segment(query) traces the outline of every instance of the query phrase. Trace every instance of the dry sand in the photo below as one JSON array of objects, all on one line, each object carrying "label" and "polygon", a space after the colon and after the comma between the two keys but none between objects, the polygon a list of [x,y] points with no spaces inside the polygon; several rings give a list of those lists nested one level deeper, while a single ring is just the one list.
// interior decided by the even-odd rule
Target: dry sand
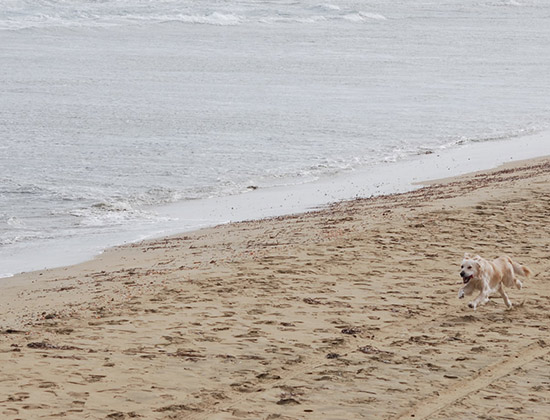
[{"label": "dry sand", "polygon": [[[2,419],[167,419],[549,419],[550,415],[550,159],[542,159],[427,186],[414,192],[336,204],[329,209],[295,216],[233,224],[110,250],[97,259],[77,266],[25,274],[2,281],[0,413]],[[458,300],[460,258],[466,250],[490,258],[506,253],[530,267],[535,274],[521,291],[508,290],[515,307],[508,311],[499,296],[474,312],[464,300]]]}]

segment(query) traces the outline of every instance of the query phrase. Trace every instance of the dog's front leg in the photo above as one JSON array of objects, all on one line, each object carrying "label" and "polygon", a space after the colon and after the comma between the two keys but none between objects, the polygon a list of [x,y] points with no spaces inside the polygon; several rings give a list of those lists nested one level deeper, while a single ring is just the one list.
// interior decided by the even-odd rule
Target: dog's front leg
[{"label": "dog's front leg", "polygon": [[472,283],[469,283],[459,289],[458,293],[458,297],[459,299],[463,299],[465,296],[469,296],[470,295],[474,292],[474,288],[472,287]]},{"label": "dog's front leg", "polygon": [[489,299],[489,295],[487,290],[483,289],[477,297],[467,305],[475,310],[476,310],[477,306],[479,306],[486,303]]}]

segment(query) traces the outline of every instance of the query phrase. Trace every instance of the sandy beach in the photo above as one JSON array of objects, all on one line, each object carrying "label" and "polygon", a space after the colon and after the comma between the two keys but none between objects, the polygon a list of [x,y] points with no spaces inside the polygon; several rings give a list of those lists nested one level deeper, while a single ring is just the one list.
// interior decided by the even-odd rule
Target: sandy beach
[{"label": "sandy beach", "polygon": [[[550,159],[544,158],[432,183],[413,192],[333,204],[330,208],[304,214],[232,224],[109,250],[94,260],[75,266],[29,273],[2,280],[0,303],[1,352],[0,410],[2,419],[419,419],[548,419],[550,415],[550,243]],[[534,275],[524,282],[523,290],[507,290],[514,307],[508,311],[499,296],[475,312],[456,296],[461,283],[458,273],[464,251],[490,258],[506,253],[532,269]]]}]

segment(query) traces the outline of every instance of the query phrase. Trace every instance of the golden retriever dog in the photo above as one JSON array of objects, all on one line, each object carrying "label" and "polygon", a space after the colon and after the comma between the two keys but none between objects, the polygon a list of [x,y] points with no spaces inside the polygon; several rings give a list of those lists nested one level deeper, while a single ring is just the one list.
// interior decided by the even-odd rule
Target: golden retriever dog
[{"label": "golden retriever dog", "polygon": [[476,290],[481,293],[467,305],[475,310],[479,306],[489,302],[489,296],[497,292],[501,295],[507,307],[511,308],[512,304],[504,290],[503,285],[510,287],[514,286],[520,290],[522,287],[522,283],[515,275],[527,277],[531,274],[531,270],[527,267],[515,262],[510,258],[505,255],[491,261],[486,260],[478,255],[474,256],[466,253],[462,262],[460,274],[462,278],[464,285],[459,291],[458,298],[461,299],[466,295],[471,295]]}]

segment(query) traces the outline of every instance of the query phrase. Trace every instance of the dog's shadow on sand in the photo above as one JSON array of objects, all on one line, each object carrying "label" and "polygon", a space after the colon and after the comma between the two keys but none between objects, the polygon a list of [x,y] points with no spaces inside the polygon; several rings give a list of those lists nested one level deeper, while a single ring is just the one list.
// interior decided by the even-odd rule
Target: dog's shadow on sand
[{"label": "dog's shadow on sand", "polygon": [[462,309],[462,313],[460,314],[449,315],[445,322],[457,325],[476,322],[482,322],[487,321],[496,322],[500,321],[511,322],[517,318],[517,314],[523,312],[525,309],[526,300],[525,299],[520,302],[515,304],[510,308],[501,305],[499,301],[491,300],[486,304],[478,308],[474,311],[473,309],[466,307]]}]

